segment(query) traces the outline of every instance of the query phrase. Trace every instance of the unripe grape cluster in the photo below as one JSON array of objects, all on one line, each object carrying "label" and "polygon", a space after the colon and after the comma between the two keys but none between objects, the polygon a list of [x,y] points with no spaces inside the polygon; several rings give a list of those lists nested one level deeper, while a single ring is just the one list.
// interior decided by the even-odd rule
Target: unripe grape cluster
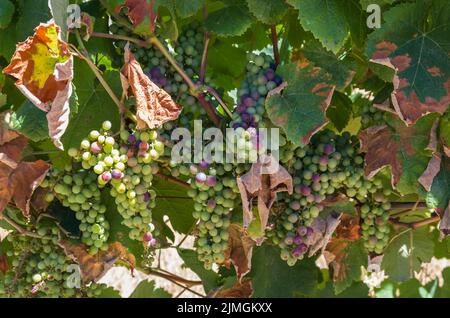
[{"label": "unripe grape cluster", "polygon": [[238,104],[234,111],[232,122],[230,124],[231,127],[236,128],[241,127],[245,129],[252,127],[261,127],[263,116],[265,112],[265,99],[269,91],[279,86],[282,82],[281,77],[275,73],[275,65],[272,57],[264,53],[257,55],[253,53],[248,53],[248,62],[245,77],[237,94]]},{"label": "unripe grape cluster", "polygon": [[88,286],[69,286],[70,276],[75,273],[67,267],[73,264],[73,262],[58,245],[58,235],[59,230],[55,225],[47,226],[39,225],[37,229],[36,233],[44,238],[33,238],[26,236],[10,234],[6,238],[12,245],[12,249],[7,252],[7,256],[13,259],[9,270],[0,281],[0,297],[91,297],[95,297],[100,295],[106,286],[95,283],[92,283]]},{"label": "unripe grape cluster", "polygon": [[[362,232],[362,236],[365,242],[364,245],[369,252],[373,252],[377,254],[382,254],[389,241],[390,228],[388,223],[389,219],[389,210],[391,206],[390,203],[382,199],[383,202],[377,202],[373,200],[367,202],[361,206],[360,210],[362,221],[361,228]],[[377,193],[374,197],[381,197]]]},{"label": "unripe grape cluster", "polygon": [[302,258],[307,249],[304,248],[305,237],[301,233],[305,232],[304,227],[308,228],[319,215],[324,208],[326,198],[342,193],[352,200],[363,203],[371,200],[372,195],[380,191],[383,186],[379,180],[369,180],[364,177],[363,158],[356,153],[359,146],[357,139],[346,132],[339,136],[327,129],[315,135],[306,147],[298,147],[283,140],[281,145],[280,162],[286,167],[293,177],[294,191],[293,196],[283,192],[279,196],[279,202],[282,206],[281,211],[273,221],[274,225],[274,231],[271,235],[272,241],[281,248],[281,257],[291,265],[295,264],[296,260]]},{"label": "unripe grape cluster", "polygon": [[82,232],[81,241],[90,247],[89,252],[95,255],[100,249],[104,251],[108,247],[106,243],[109,236],[109,224],[105,217],[106,207],[101,200],[101,193],[97,183],[97,175],[93,172],[82,169],[77,171],[73,170],[62,173],[58,169],[54,169],[50,172],[51,176],[40,185],[53,191],[47,194],[47,199],[50,195],[49,202],[52,198],[54,194],[59,199],[63,206],[67,207],[74,211],[76,219],[80,221],[79,230]]},{"label": "unripe grape cluster", "polygon": [[205,268],[211,269],[213,263],[222,263],[226,260],[224,253],[228,246],[228,228],[230,224],[231,212],[239,203],[240,196],[236,181],[233,172],[233,164],[211,165],[203,161],[196,165],[191,165],[188,172],[183,169],[183,173],[189,173],[192,177],[190,181],[191,187],[187,194],[194,200],[194,210],[193,215],[195,219],[199,220],[198,227],[198,235],[196,243],[198,256],[199,260],[204,263]]}]

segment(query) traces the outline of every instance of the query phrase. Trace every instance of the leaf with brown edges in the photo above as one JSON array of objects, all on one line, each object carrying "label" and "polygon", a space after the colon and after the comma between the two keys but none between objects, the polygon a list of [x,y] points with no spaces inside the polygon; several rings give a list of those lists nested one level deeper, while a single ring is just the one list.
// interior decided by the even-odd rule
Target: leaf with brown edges
[{"label": "leaf with brown edges", "polygon": [[228,247],[225,253],[226,258],[225,265],[229,265],[230,261],[234,265],[237,275],[239,282],[251,269],[251,262],[253,250],[254,242],[248,235],[244,228],[237,224],[231,224],[228,229],[229,236],[228,243]]},{"label": "leaf with brown edges", "polygon": [[137,129],[143,129],[148,128],[152,129],[160,127],[164,123],[177,119],[181,111],[181,107],[174,102],[170,95],[151,81],[147,75],[145,75],[141,67],[127,46],[125,50],[125,63],[121,71],[121,78],[123,93],[128,97],[130,88],[136,99],[136,107]]},{"label": "leaf with brown edges", "polygon": [[121,243],[117,242],[110,244],[107,251],[101,251],[95,255],[88,254],[88,248],[85,244],[74,245],[66,241],[60,241],[60,245],[64,250],[66,254],[79,264],[81,271],[82,279],[84,282],[97,281],[119,260],[125,262],[133,271],[136,261],[134,255],[129,252]]}]

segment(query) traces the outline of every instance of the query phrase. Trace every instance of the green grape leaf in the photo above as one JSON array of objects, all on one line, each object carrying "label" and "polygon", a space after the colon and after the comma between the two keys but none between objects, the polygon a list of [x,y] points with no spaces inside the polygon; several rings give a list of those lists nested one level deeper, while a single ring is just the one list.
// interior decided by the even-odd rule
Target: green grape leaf
[{"label": "green grape leaf", "polygon": [[186,18],[191,16],[197,13],[205,4],[205,0],[188,0],[190,1],[182,0],[174,0],[175,3],[174,3],[177,14],[182,18]]},{"label": "green grape leaf", "polygon": [[380,28],[370,34],[368,43],[367,54],[374,62],[384,64],[396,69],[396,75],[393,80],[395,89],[391,96],[392,102],[399,117],[409,125],[414,123],[423,116],[432,112],[444,113],[450,102],[450,59],[448,58],[450,47],[448,36],[450,32],[450,26],[448,22],[450,18],[450,8],[447,1],[436,0],[431,2],[427,1],[421,1],[414,3],[405,3],[394,7],[383,15],[385,21]]},{"label": "green grape leaf", "polygon": [[13,3],[9,0],[3,0],[0,4],[0,29],[1,29],[7,28],[11,21],[15,11],[15,7]]},{"label": "green grape leaf", "polygon": [[317,287],[319,276],[319,271],[315,264],[313,259],[305,259],[298,262],[294,267],[289,267],[280,257],[280,253],[278,248],[268,245],[254,248],[252,260],[252,270],[248,276],[252,278],[254,292],[252,296],[256,298],[285,297],[292,297],[300,295],[309,295],[313,293]]},{"label": "green grape leaf", "polygon": [[34,28],[38,26],[41,22],[45,22],[51,19],[51,15],[48,6],[48,0],[38,0],[34,1],[18,0],[16,3],[16,11],[21,13],[16,20],[12,21],[6,29],[0,29],[0,55],[3,55],[9,61],[15,50],[17,43],[26,40],[27,36],[31,36],[34,32]]},{"label": "green grape leaf", "polygon": [[355,73],[355,65],[354,61],[350,60],[349,58],[341,59],[331,52],[326,50],[322,46],[318,41],[314,40],[306,44],[303,52],[305,57],[309,60],[313,62],[315,66],[321,67],[323,69],[331,75],[333,80],[337,85],[337,89],[342,90],[351,82]]},{"label": "green grape leaf", "polygon": [[263,0],[247,0],[247,4],[251,13],[260,21],[267,24],[275,24],[281,20],[289,8],[287,4],[282,0],[273,0],[269,1]]},{"label": "green grape leaf", "polygon": [[302,26],[305,30],[312,32],[315,37],[322,43],[324,47],[336,53],[342,48],[348,35],[349,29],[347,22],[346,1],[334,0],[288,0],[287,2],[299,10],[299,19]]},{"label": "green grape leaf", "polygon": [[96,296],[98,298],[121,298],[120,292],[111,287],[109,287],[107,288],[101,289],[101,291],[100,295]]},{"label": "green grape leaf", "polygon": [[442,143],[444,150],[445,154],[449,157],[450,157],[450,112],[448,112],[442,116],[439,127],[439,137]]},{"label": "green grape leaf", "polygon": [[[95,129],[99,129],[104,121],[108,120],[112,122],[112,130],[119,129],[120,119],[118,109],[111,98],[97,79],[87,64],[83,61],[75,60],[75,72],[73,82],[76,88],[76,93],[78,97],[78,113],[70,120],[68,128],[62,138],[63,143],[66,149],[73,147],[78,148],[82,140],[88,136],[89,132]],[[117,96],[120,96],[122,89],[118,72],[114,71],[106,71],[103,76]]]},{"label": "green grape leaf", "polygon": [[154,282],[152,281],[145,280],[140,283],[133,292],[130,296],[130,298],[170,298],[171,294],[161,288],[156,288]]},{"label": "green grape leaf", "polygon": [[220,277],[215,271],[205,269],[203,263],[198,260],[198,255],[195,250],[187,249],[182,249],[178,249],[178,253],[184,262],[184,266],[190,269],[199,276],[203,283],[204,288],[206,293],[219,286],[219,281]]},{"label": "green grape leaf", "polygon": [[270,120],[277,126],[282,128],[286,134],[287,138],[295,144],[300,145],[304,145],[308,143],[311,137],[328,123],[325,113],[331,101],[335,85],[331,83],[331,76],[323,70],[305,62],[298,65],[294,64],[281,65],[276,72],[284,79],[284,84],[272,91],[267,98],[265,106]]},{"label": "green grape leaf", "polygon": [[236,78],[240,76],[244,73],[246,65],[246,52],[244,49],[234,46],[232,41],[223,41],[217,40],[214,44],[209,47],[207,69],[210,70],[213,76],[218,75],[223,75],[225,74]]},{"label": "green grape leaf", "polygon": [[338,131],[342,131],[347,125],[351,117],[352,111],[352,102],[348,96],[343,93],[336,91],[333,95],[330,105],[326,112],[327,118],[329,118]]},{"label": "green grape leaf", "polygon": [[441,163],[441,168],[439,172],[435,177],[432,184],[430,191],[425,193],[425,200],[428,207],[433,208],[438,208],[444,210],[448,206],[450,199],[450,160],[444,157]]},{"label": "green grape leaf", "polygon": [[241,35],[249,28],[253,22],[253,18],[245,5],[231,5],[210,13],[205,21],[205,26],[206,30],[216,34],[224,37]]},{"label": "green grape leaf", "polygon": [[193,204],[193,200],[187,196],[187,189],[179,185],[174,184],[156,177],[155,176],[152,186],[156,193],[156,207],[152,210],[153,214],[153,218],[161,223],[165,223],[163,221],[164,214],[168,216],[175,231],[181,233],[188,234],[192,229],[195,223],[195,219],[193,218],[192,213],[194,211]]},{"label": "green grape leaf", "polygon": [[416,193],[420,186],[418,180],[425,170],[430,159],[432,152],[426,149],[430,139],[430,134],[436,115],[430,114],[417,122],[414,126],[408,127],[399,119],[393,116],[387,118],[388,125],[378,126],[371,127],[361,132],[359,136],[361,141],[361,151],[366,153],[365,158],[365,174],[370,178],[376,174],[385,166],[390,166],[392,176],[391,180],[392,186],[396,188],[400,193],[404,195],[412,193]]},{"label": "green grape leaf", "polygon": [[430,238],[430,235],[428,227],[423,227],[417,229],[408,231],[395,237],[386,248],[381,266],[391,280],[398,281],[406,281],[411,278],[413,278],[413,272],[420,270],[420,263],[430,261],[434,249],[433,242]]},{"label": "green grape leaf", "polygon": [[391,5],[396,0],[359,0],[363,9],[366,10],[367,7],[371,4],[375,4],[381,6]]},{"label": "green grape leaf", "polygon": [[61,36],[64,41],[67,41],[68,38],[67,29],[68,31],[67,20],[68,15],[67,10],[69,4],[69,0],[49,0],[48,5],[50,8],[52,16],[56,24],[60,27],[61,31]]},{"label": "green grape leaf", "polygon": [[348,1],[343,1],[344,9],[346,12],[346,19],[350,33],[351,38],[353,43],[353,47],[356,49],[364,48],[367,39],[367,35],[369,30],[367,26],[367,18],[366,7],[362,7],[358,0],[346,0]]},{"label": "green grape leaf", "polygon": [[351,284],[350,286],[340,293],[336,295],[334,291],[334,285],[329,281],[323,289],[317,289],[317,290],[312,297],[317,298],[368,298],[369,290],[366,284],[360,282]]},{"label": "green grape leaf", "polygon": [[16,130],[28,138],[35,142],[43,140],[48,138],[48,129],[47,122],[46,113],[35,106],[32,102],[27,99],[21,106],[17,111],[12,113],[11,118],[10,127],[15,130]]}]

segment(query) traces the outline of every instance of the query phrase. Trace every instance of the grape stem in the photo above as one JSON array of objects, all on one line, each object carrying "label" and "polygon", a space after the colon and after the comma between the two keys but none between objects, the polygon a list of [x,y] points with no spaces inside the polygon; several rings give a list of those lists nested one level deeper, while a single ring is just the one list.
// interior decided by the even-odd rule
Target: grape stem
[{"label": "grape stem", "polygon": [[210,38],[208,32],[205,32],[204,35],[204,45],[201,63],[200,71],[199,76],[199,80],[201,84],[204,84],[205,75],[206,71],[206,67],[208,56],[208,50]]},{"label": "grape stem", "polygon": [[203,285],[201,281],[192,281],[176,275],[162,269],[148,269],[148,270],[144,272],[149,275],[151,275],[163,278],[175,284],[180,287],[193,293],[201,297],[205,297],[205,295],[203,295],[191,289],[191,287],[199,285]]},{"label": "grape stem", "polygon": [[231,118],[232,118],[232,114],[229,109],[228,107],[220,96],[218,92],[213,88],[208,86],[204,86],[204,89],[216,99],[219,103],[226,114]]},{"label": "grape stem", "polygon": [[181,180],[174,177],[170,176],[160,173],[156,173],[156,176],[166,181],[171,182],[175,184],[179,185],[186,188],[190,188],[190,185],[187,183]]},{"label": "grape stem", "polygon": [[416,229],[422,226],[423,226],[436,222],[440,220],[440,215],[436,215],[429,218],[422,220],[414,222],[406,223],[408,222],[402,222],[397,218],[393,218],[389,219],[390,223],[406,228],[412,229]]},{"label": "grape stem", "polygon": [[276,26],[277,25],[273,24],[271,26],[271,34],[272,38],[273,50],[275,62],[275,66],[278,66],[280,62],[280,59],[278,47],[278,39],[276,30]]},{"label": "grape stem", "polygon": [[151,45],[154,45],[164,56],[184,80],[188,86],[190,90],[190,94],[197,98],[199,102],[206,111],[208,115],[214,124],[218,127],[220,127],[220,118],[217,114],[213,106],[206,100],[204,95],[199,89],[199,88],[185,72],[178,64],[172,56],[167,50],[161,42],[154,35],[145,41],[130,37],[118,35],[94,32],[90,36],[97,37],[108,38],[112,39],[123,40],[131,42],[136,44],[139,46],[147,48]]},{"label": "grape stem", "polygon": [[45,238],[36,233],[31,232],[23,228],[13,220],[3,213],[4,214],[0,214],[0,220],[3,220],[16,230],[20,235],[23,235],[35,238]]}]

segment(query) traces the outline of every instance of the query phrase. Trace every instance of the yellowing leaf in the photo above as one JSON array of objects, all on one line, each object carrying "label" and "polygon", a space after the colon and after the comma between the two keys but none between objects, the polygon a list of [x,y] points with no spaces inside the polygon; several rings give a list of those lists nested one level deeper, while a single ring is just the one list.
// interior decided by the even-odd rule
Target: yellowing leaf
[{"label": "yellowing leaf", "polygon": [[71,83],[73,76],[73,57],[69,50],[68,44],[60,39],[60,28],[52,22],[45,24],[40,24],[35,30],[35,34],[23,42],[19,43],[9,65],[2,71],[18,79],[15,84],[20,91],[36,106],[47,113],[48,126],[50,136],[56,147],[63,150],[63,146],[60,140],[68,125],[69,115],[70,111],[69,106],[69,100],[72,93]]}]

